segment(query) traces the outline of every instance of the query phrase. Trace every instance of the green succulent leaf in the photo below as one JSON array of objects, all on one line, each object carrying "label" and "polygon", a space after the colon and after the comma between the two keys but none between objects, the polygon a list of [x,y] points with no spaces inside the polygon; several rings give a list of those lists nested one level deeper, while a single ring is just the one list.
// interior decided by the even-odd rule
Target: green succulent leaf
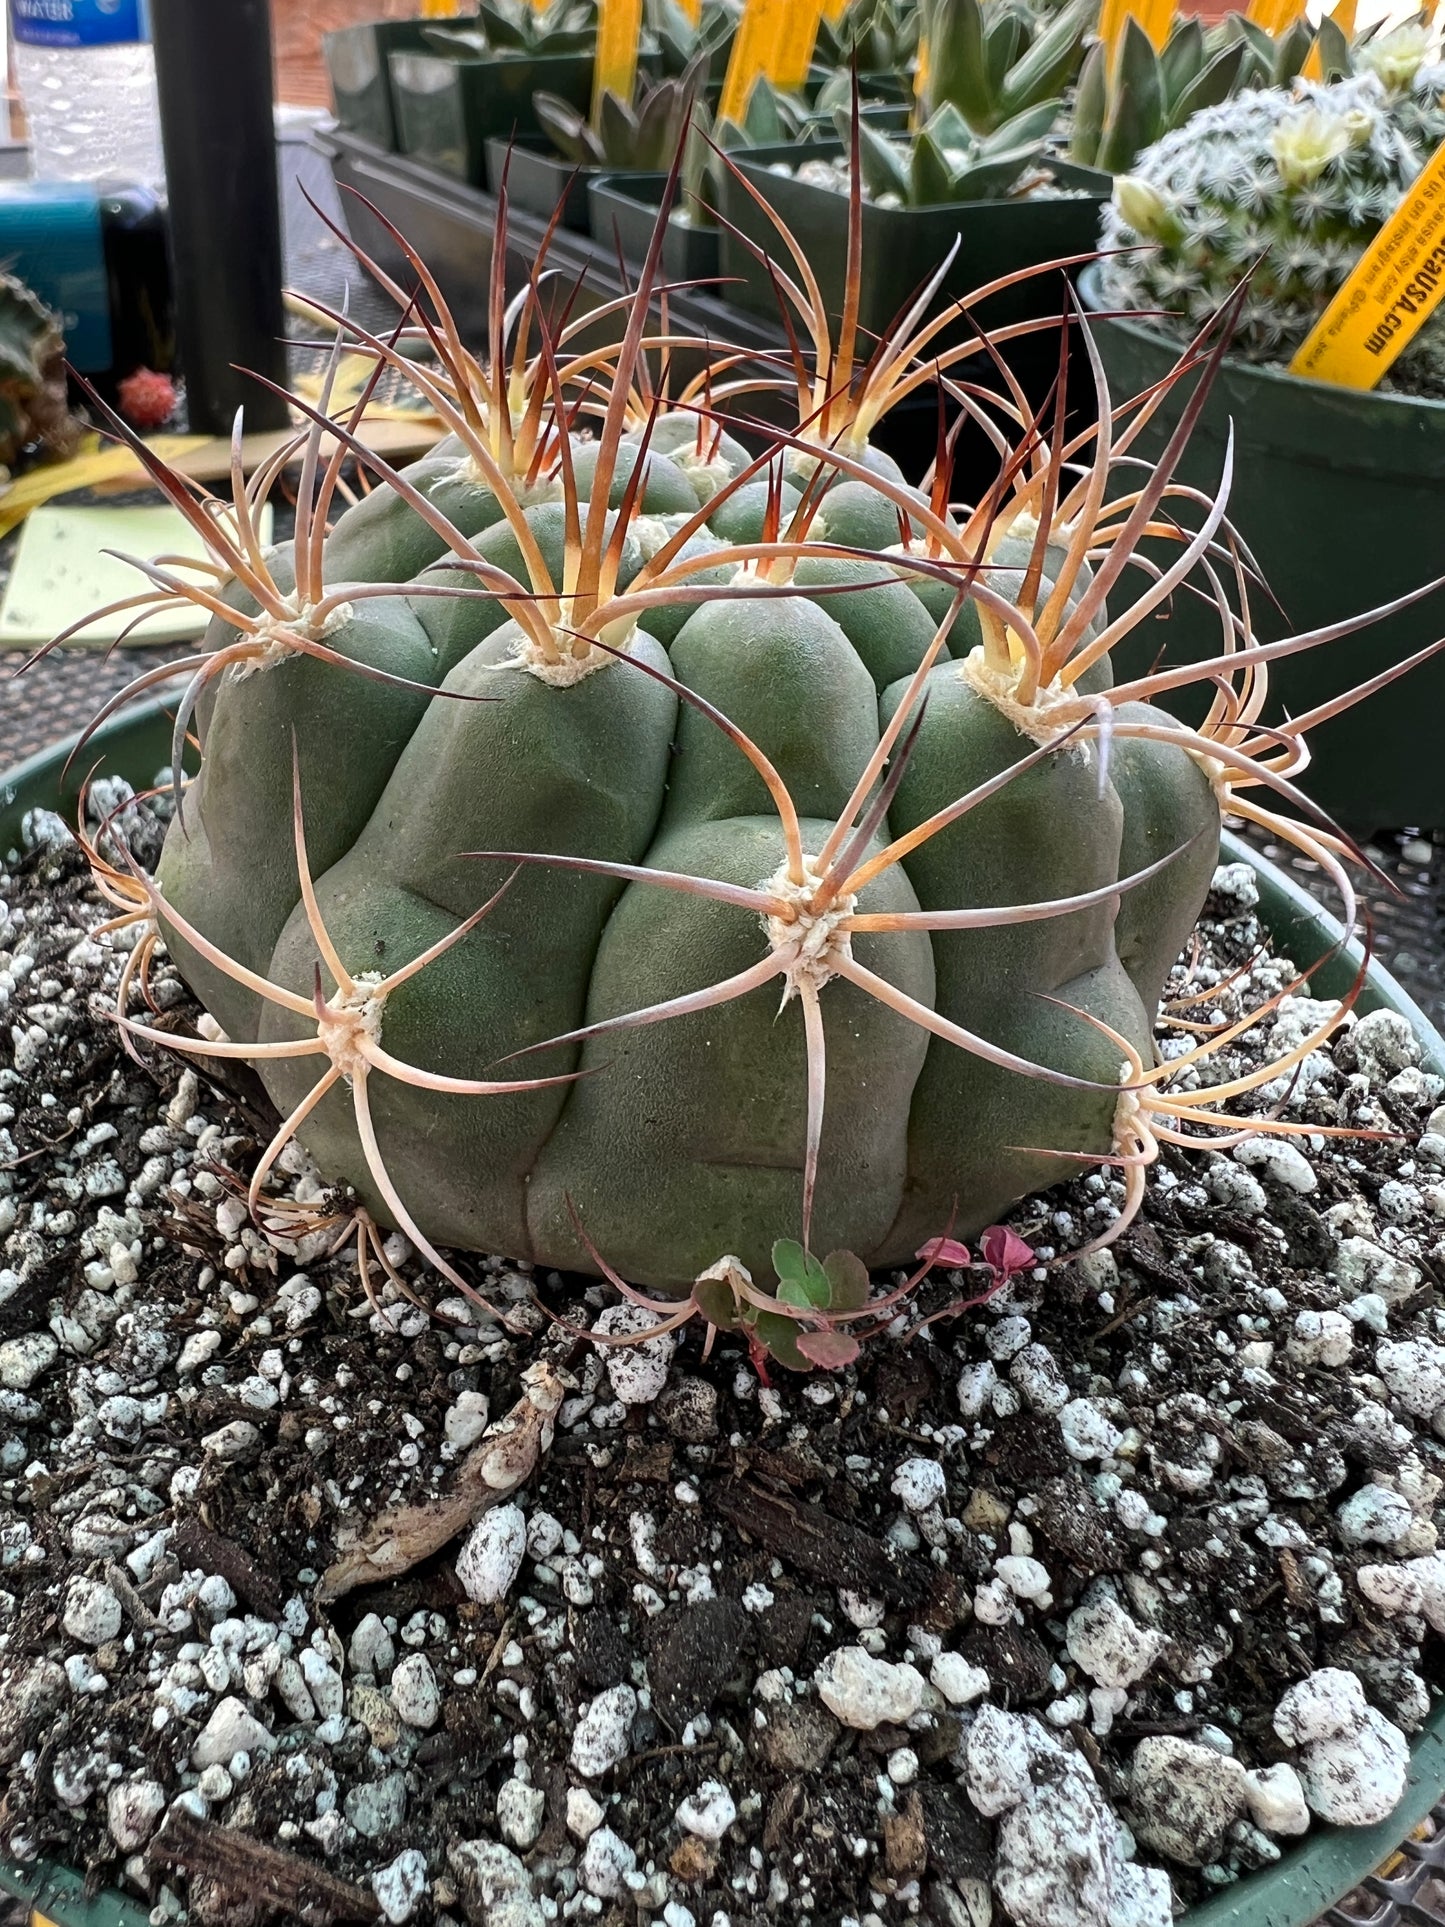
[{"label": "green succulent leaf", "polygon": [[1175,101],[1193,82],[1206,66],[1208,59],[1203,28],[1197,19],[1191,18],[1180,22],[1158,56],[1165,101]]},{"label": "green succulent leaf", "polygon": [[693,1298],[699,1310],[708,1323],[724,1331],[740,1330],[744,1322],[739,1306],[727,1284],[717,1279],[699,1280],[693,1289]]},{"label": "green succulent leaf", "polygon": [[1164,102],[1160,64],[1148,36],[1132,16],[1128,20],[1119,53],[1118,70],[1097,157],[1097,166],[1110,173],[1126,173],[1142,150],[1157,140],[1164,129]]},{"label": "green succulent leaf", "polygon": [[775,1313],[759,1313],[752,1327],[758,1341],[778,1364],[791,1371],[806,1373],[813,1369],[811,1363],[799,1350],[799,1340],[803,1333],[802,1327],[794,1320]]},{"label": "green succulent leaf", "polygon": [[601,164],[606,158],[605,153],[583,115],[567,101],[545,91],[534,94],[534,109],[539,123],[559,154],[578,165]]},{"label": "green succulent leaf", "polygon": [[1242,42],[1216,54],[1181,94],[1176,97],[1168,115],[1167,125],[1171,129],[1182,125],[1196,112],[1206,107],[1220,104],[1238,90],[1242,79],[1249,71],[1248,51]]},{"label": "green succulent leaf", "polygon": [[1058,12],[1013,66],[1001,89],[997,105],[997,119],[1007,120],[1028,106],[1061,93],[1066,84],[1074,78],[1082,61],[1084,37],[1092,18],[1093,0],[1074,0]]},{"label": "green succulent leaf", "polygon": [[621,167],[640,164],[637,159],[640,142],[640,124],[629,105],[610,91],[604,91],[596,108],[595,142],[599,146],[603,162],[608,166]]},{"label": "green succulent leaf", "polygon": [[1348,77],[1354,71],[1349,43],[1341,28],[1328,16],[1319,22],[1318,35],[1322,73],[1327,81]]},{"label": "green succulent leaf", "polygon": [[915,136],[912,146],[906,197],[910,205],[924,208],[946,204],[955,198],[955,176],[945,156],[945,152],[929,126]]},{"label": "green succulent leaf", "polygon": [[971,127],[986,129],[992,123],[994,103],[986,74],[982,12],[977,0],[934,0],[929,27],[929,57],[928,108],[947,100],[955,105]]},{"label": "green succulent leaf", "polygon": [[1276,44],[1273,74],[1274,85],[1287,85],[1299,75],[1309,54],[1314,38],[1314,30],[1306,19],[1302,18],[1295,22]]},{"label": "green succulent leaf", "polygon": [[830,1306],[831,1286],[824,1265],[795,1240],[778,1240],[773,1247],[773,1265],[779,1279],[778,1297],[780,1301],[800,1307],[826,1310]]},{"label": "green succulent leaf", "polygon": [[1031,147],[1041,150],[1057,119],[1063,105],[1061,99],[1051,99],[1036,104],[1003,122],[978,144],[979,158],[987,158],[1008,151]]},{"label": "green succulent leaf", "polygon": [[911,198],[909,171],[905,159],[905,152],[897,144],[866,124],[859,122],[859,162],[865,189],[874,200],[885,194],[895,195],[907,205]]},{"label": "green succulent leaf", "polygon": [[1001,199],[1013,188],[1026,169],[1040,157],[1037,145],[1015,149],[986,160],[982,159],[960,171],[954,178],[954,198],[961,202]]},{"label": "green succulent leaf", "polygon": [[857,1255],[847,1250],[838,1250],[829,1254],[822,1263],[830,1285],[829,1311],[837,1312],[861,1310],[868,1300],[871,1286],[868,1268]]},{"label": "green succulent leaf", "polygon": [[1086,56],[1080,74],[1075,97],[1073,121],[1069,152],[1072,159],[1083,165],[1094,165],[1097,159],[1108,105],[1107,54],[1102,42],[1095,42]]},{"label": "green succulent leaf", "polygon": [[1024,25],[1015,13],[1004,12],[986,26],[984,41],[986,74],[991,97],[996,101],[1001,94],[1011,68],[1024,51],[1027,43]]}]

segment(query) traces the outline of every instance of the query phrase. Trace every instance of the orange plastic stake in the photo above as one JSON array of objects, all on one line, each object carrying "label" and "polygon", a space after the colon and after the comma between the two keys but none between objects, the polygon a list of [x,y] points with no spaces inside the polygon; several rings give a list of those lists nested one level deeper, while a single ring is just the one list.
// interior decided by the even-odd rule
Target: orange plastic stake
[{"label": "orange plastic stake", "polygon": [[610,93],[623,102],[631,102],[635,86],[642,21],[642,0],[600,0],[599,6],[592,114],[594,128],[598,124],[604,95]]},{"label": "orange plastic stake", "polygon": [[821,0],[792,0],[785,17],[785,24],[774,47],[774,66],[767,76],[781,92],[791,93],[800,91],[805,83],[815,47],[821,16]]},{"label": "orange plastic stake", "polygon": [[747,0],[737,30],[718,108],[718,121],[741,125],[757,79],[775,70],[777,58],[775,50],[787,27],[791,0]]}]

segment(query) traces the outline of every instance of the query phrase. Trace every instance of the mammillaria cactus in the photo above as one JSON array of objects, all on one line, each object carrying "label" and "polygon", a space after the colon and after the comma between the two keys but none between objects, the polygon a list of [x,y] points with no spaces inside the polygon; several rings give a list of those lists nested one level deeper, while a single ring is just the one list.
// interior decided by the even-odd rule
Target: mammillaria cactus
[{"label": "mammillaria cactus", "polygon": [[[1193,332],[1249,277],[1233,348],[1252,359],[1282,362],[1301,343],[1445,135],[1445,68],[1420,64],[1418,44],[1403,53],[1392,38],[1369,50],[1378,70],[1330,83],[1297,82],[1294,88],[1250,91],[1200,113],[1140,155],[1132,174],[1119,177],[1103,229],[1102,292],[1109,305],[1177,314],[1183,331]],[[1429,320],[1392,368],[1386,385],[1422,395],[1445,395],[1445,318]]]},{"label": "mammillaria cactus", "polygon": [[[1310,1128],[1274,1114],[1242,1123],[1222,1106],[1290,1072],[1336,1016],[1278,1061],[1224,1087],[1179,1079],[1245,1026],[1224,1027],[1161,1063],[1152,1036],[1163,982],[1195,922],[1214,864],[1221,803],[1289,837],[1349,889],[1338,840],[1267,807],[1294,790],[1313,716],[1262,727],[1269,661],[1288,644],[1254,645],[1221,599],[1221,648],[1209,663],[1112,684],[1109,650],[1199,569],[1247,587],[1220,495],[1194,535],[1180,532],[1172,471],[1199,407],[1193,402],[1154,471],[1132,453],[1158,394],[1117,423],[1082,319],[1101,412],[1098,430],[1071,438],[1061,398],[1047,418],[955,383],[967,423],[998,438],[1000,477],[982,503],[951,507],[946,438],[924,487],[909,487],[866,439],[914,359],[917,316],[865,361],[806,301],[818,379],[857,402],[824,438],[807,398],[797,426],[750,459],[705,409],[635,416],[661,228],[618,341],[602,355],[574,350],[531,294],[509,313],[496,286],[488,357],[466,355],[438,294],[427,288],[437,368],[413,371],[476,477],[398,476],[342,422],[334,432],[380,478],[371,533],[388,564],[419,529],[440,543],[407,581],[364,569],[366,542],[321,539],[340,454],[322,468],[315,410],[293,554],[259,555],[249,492],[238,483],[234,538],[210,512],[216,586],[201,592],[151,566],[152,592],[201,599],[216,618],[182,710],[204,720],[203,765],[169,834],[157,880],[107,862],[98,881],[149,956],[158,930],[225,1034],[189,1039],[146,1023],[121,1000],[126,1038],[256,1066],[284,1122],[250,1181],[253,1210],[291,1137],[360,1196],[363,1226],[397,1225],[463,1290],[473,1287],[441,1247],[484,1249],[684,1292],[711,1322],[814,1321],[788,1362],[840,1363],[849,1319],[885,1322],[859,1273],[983,1227],[1018,1196],[1094,1162],[1122,1165],[1134,1201],[1160,1142]],[[1129,609],[1110,618],[1105,601],[1147,536],[1178,548]],[[1189,680],[1213,691],[1208,717],[1190,730],[1149,706],[1154,694]],[[411,366],[394,344],[342,319],[347,336],[382,368]],[[762,486],[751,535],[725,533],[748,491]],[[533,451],[522,465],[493,455],[521,438]],[[523,499],[546,473],[555,499]],[[469,534],[442,501],[467,504]]]}]

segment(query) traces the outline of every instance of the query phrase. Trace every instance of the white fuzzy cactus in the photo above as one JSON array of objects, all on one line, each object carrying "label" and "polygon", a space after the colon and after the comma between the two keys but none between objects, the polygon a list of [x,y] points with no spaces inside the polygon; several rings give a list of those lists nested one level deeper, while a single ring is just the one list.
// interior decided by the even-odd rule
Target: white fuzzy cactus
[{"label": "white fuzzy cactus", "polygon": [[[1252,90],[1200,113],[1142,153],[1132,174],[1118,178],[1100,244],[1109,251],[1100,270],[1107,305],[1176,313],[1181,334],[1201,327],[1253,268],[1233,350],[1253,360],[1286,361],[1339,289],[1445,134],[1445,67],[1386,61],[1386,79],[1373,71],[1331,83],[1298,82],[1293,89]],[[1445,395],[1445,318],[1429,321],[1393,368],[1388,386],[1419,395]]]}]

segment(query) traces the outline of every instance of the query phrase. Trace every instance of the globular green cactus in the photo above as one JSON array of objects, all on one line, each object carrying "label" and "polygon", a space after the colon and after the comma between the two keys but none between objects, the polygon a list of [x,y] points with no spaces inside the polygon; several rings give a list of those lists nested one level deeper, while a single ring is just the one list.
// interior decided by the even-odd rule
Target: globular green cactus
[{"label": "globular green cactus", "polygon": [[[1178,314],[1181,333],[1193,333],[1249,277],[1233,350],[1255,360],[1286,361],[1308,333],[1445,135],[1445,67],[1421,65],[1417,42],[1405,49],[1375,42],[1377,71],[1330,83],[1298,82],[1293,90],[1256,90],[1202,111],[1140,156],[1132,173],[1119,178],[1103,226],[1102,291],[1108,305]],[[1393,366],[1384,385],[1425,396],[1445,395],[1445,317],[1430,319]]]},{"label": "globular green cactus", "polygon": [[0,274],[0,466],[10,467],[27,447],[37,446],[42,454],[60,456],[70,452],[81,433],[68,408],[63,338],[59,319],[22,283],[10,275]]},{"label": "globular green cactus", "polygon": [[[479,479],[398,476],[343,422],[334,432],[379,478],[370,528],[387,570],[332,575],[324,517],[340,454],[323,469],[312,437],[292,558],[258,556],[251,490],[237,494],[237,533],[212,528],[218,587],[201,592],[152,572],[154,592],[199,596],[216,616],[182,708],[203,718],[202,767],[171,828],[157,878],[102,866],[99,885],[152,949],[158,932],[225,1035],[187,1040],[117,1009],[128,1039],[254,1064],[284,1121],[250,1180],[253,1210],[292,1136],[363,1202],[363,1227],[400,1226],[449,1280],[470,1289],[445,1247],[483,1249],[691,1293],[694,1307],[787,1353],[790,1334],[758,1323],[789,1304],[805,1321],[788,1362],[841,1362],[852,1318],[883,1322],[858,1273],[990,1223],[1015,1198],[1096,1162],[1123,1165],[1134,1202],[1158,1143],[1238,1127],[1206,1078],[1176,1082],[1218,1039],[1156,1063],[1152,1036],[1163,983],[1197,917],[1215,861],[1221,803],[1244,811],[1344,875],[1333,842],[1265,806],[1293,791],[1309,718],[1261,729],[1272,645],[1249,647],[1226,612],[1216,658],[1115,685],[1109,652],[1201,566],[1240,570],[1222,499],[1186,534],[1170,459],[1150,472],[1130,452],[1157,394],[1116,422],[1083,322],[1102,419],[1090,437],[1010,403],[997,486],[970,510],[951,507],[947,439],[924,486],[910,487],[867,439],[903,379],[877,375],[890,358],[916,369],[914,320],[863,365],[845,326],[834,342],[819,314],[798,422],[750,458],[707,413],[709,488],[684,463],[698,413],[658,408],[634,426],[660,236],[608,352],[559,347],[535,302],[496,316],[486,360],[468,356],[435,296],[439,369],[414,374]],[[524,472],[550,476],[556,499],[528,501],[493,452],[533,409],[550,431]],[[1178,546],[1127,610],[1111,618],[1106,601],[1146,535]],[[1183,679],[1213,693],[1205,722],[1187,729],[1149,701]],[[838,386],[852,410],[821,440],[811,380]],[[442,545],[405,583],[388,572],[417,528]],[[467,534],[439,506],[485,495],[497,513]],[[388,340],[346,323],[349,339],[384,367],[405,361]],[[748,490],[762,486],[748,534],[719,533]],[[1228,1087],[1236,1098],[1282,1072],[1275,1063]],[[736,371],[733,352],[712,382],[714,401]]]}]

